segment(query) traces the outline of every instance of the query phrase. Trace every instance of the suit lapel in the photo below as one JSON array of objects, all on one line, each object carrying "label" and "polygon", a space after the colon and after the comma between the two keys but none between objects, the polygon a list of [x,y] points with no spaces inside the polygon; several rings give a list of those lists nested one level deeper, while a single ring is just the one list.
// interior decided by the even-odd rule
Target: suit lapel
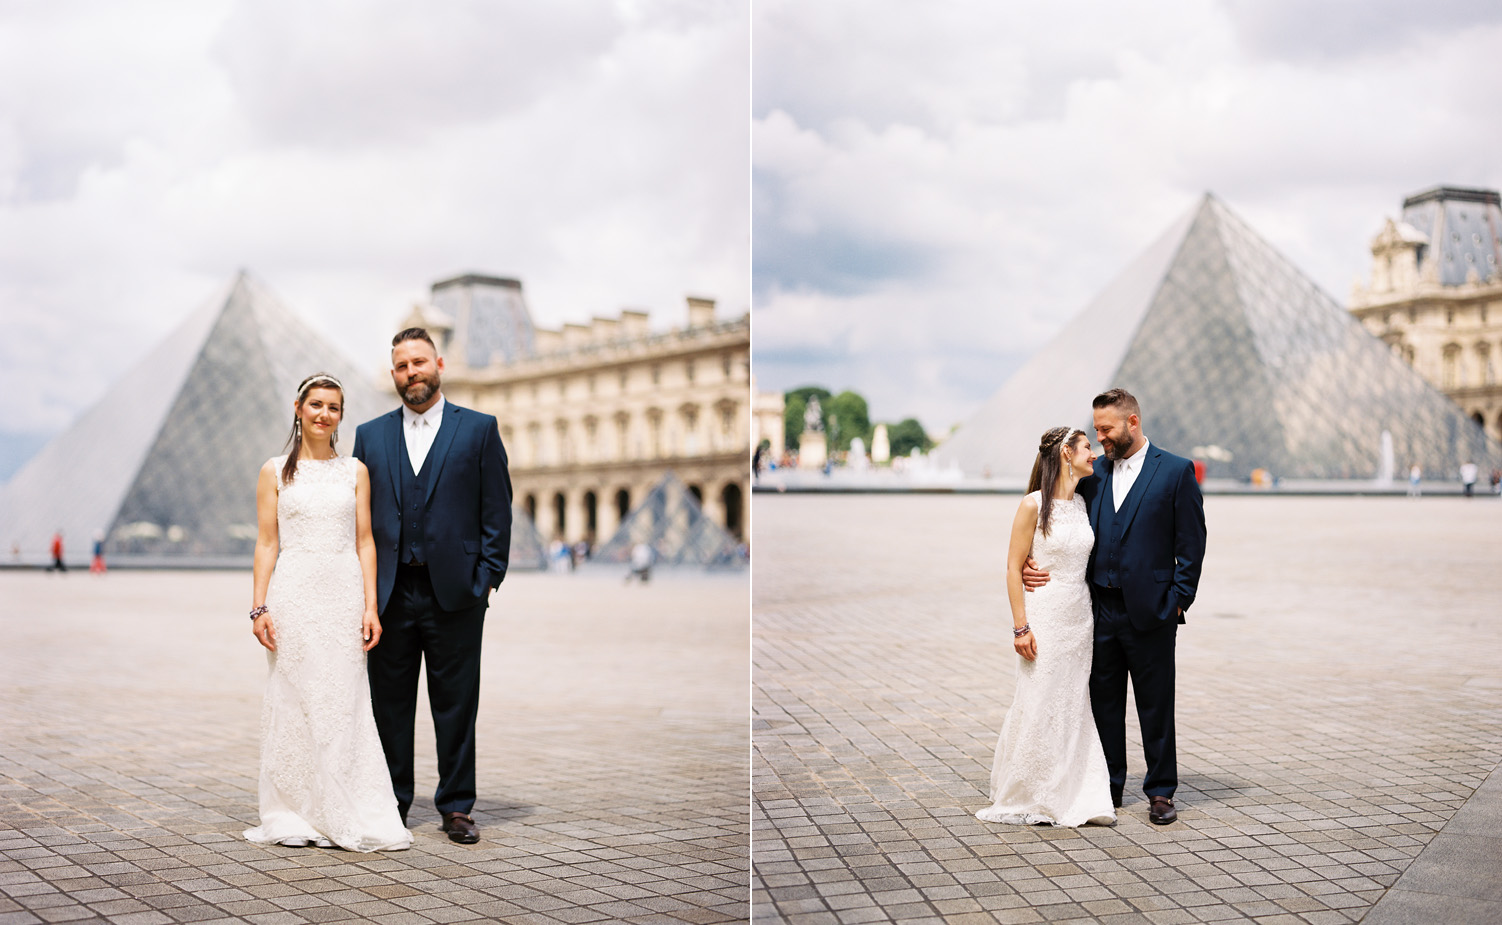
[{"label": "suit lapel", "polygon": [[402,448],[403,434],[403,414],[400,407],[389,416],[389,422],[386,428],[386,450],[389,463],[387,467],[390,477],[394,495],[397,500],[397,511],[401,511],[403,473],[401,471],[403,456]]},{"label": "suit lapel", "polygon": [[424,505],[428,502],[438,480],[449,449],[459,426],[459,408],[451,403],[446,403],[444,417],[429,453],[429,459],[432,464],[427,481]]},{"label": "suit lapel", "polygon": [[1101,463],[1100,486],[1094,495],[1089,506],[1089,512],[1092,531],[1098,535],[1102,514],[1102,504],[1109,503],[1108,499],[1112,498],[1113,488],[1112,480],[1114,468],[1110,460],[1106,460]]},{"label": "suit lapel", "polygon": [[1122,534],[1128,529],[1140,504],[1140,502],[1159,467],[1161,451],[1154,445],[1149,448],[1147,457],[1142,461],[1142,469],[1123,502],[1122,508],[1118,513]]}]

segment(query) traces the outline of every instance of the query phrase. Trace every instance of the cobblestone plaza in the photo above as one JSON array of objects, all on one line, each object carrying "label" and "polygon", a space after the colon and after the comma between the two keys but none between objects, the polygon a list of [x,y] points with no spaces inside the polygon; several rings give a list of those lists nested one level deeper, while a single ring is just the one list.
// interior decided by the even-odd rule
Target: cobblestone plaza
[{"label": "cobblestone plaza", "polygon": [[531,923],[743,921],[748,914],[747,582],[745,573],[660,572],[649,585],[621,586],[622,568],[587,569],[573,575],[515,574],[497,591],[487,620],[478,742],[480,844],[462,847],[445,839],[429,800],[437,779],[426,702],[418,704],[418,800],[408,820],[416,841],[411,851],[377,854],[251,845],[240,834],[257,820],[258,714],[267,662],[247,627],[250,572],[113,572],[107,575],[0,572],[0,923],[109,921],[118,923],[223,922],[281,923],[363,921],[408,925],[473,921]]},{"label": "cobblestone plaza", "polygon": [[1494,498],[1209,497],[1206,504],[1209,545],[1199,596],[1178,636],[1179,822],[1163,828],[1147,824],[1139,733],[1130,709],[1127,802],[1114,828],[1053,829],[979,823],[995,741],[1015,683],[1002,564],[1016,495],[792,495],[757,495],[754,517],[755,573],[753,903],[757,920],[797,923],[1189,922],[1502,922],[1502,705],[1501,504]]}]

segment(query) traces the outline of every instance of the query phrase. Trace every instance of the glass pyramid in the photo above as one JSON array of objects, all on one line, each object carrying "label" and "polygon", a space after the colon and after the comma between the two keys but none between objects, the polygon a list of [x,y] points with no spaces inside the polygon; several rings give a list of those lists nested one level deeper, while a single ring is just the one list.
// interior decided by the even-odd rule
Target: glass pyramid
[{"label": "glass pyramid", "polygon": [[593,556],[596,561],[623,563],[629,561],[632,548],[639,543],[646,543],[654,549],[658,564],[692,564],[708,566],[725,566],[738,564],[735,538],[703,514],[698,501],[671,469],[649,491],[643,501],[627,514],[617,531]]},{"label": "glass pyramid", "polygon": [[1208,476],[1245,479],[1258,467],[1284,478],[1371,479],[1379,472],[1383,431],[1390,431],[1399,472],[1417,462],[1429,478],[1453,478],[1463,461],[1474,461],[1485,471],[1502,464],[1502,449],[1444,395],[1431,386],[1220,202],[1208,193],[1013,377],[935,453],[942,465],[956,464],[968,475],[1022,481],[1029,473],[1042,432],[1067,423],[1091,432],[1091,398],[1113,385],[1125,388],[1141,401],[1144,434],[1168,451],[1206,461]]},{"label": "glass pyramid", "polygon": [[255,539],[255,489],[258,470],[266,459],[281,453],[290,429],[297,384],[311,372],[328,371],[345,384],[346,412],[338,448],[346,454],[352,447],[355,426],[396,406],[396,397],[382,394],[359,369],[327,344],[252,277],[241,272],[222,293],[188,319],[69,429],[52,441],[0,491],[0,541],[19,542],[26,551],[42,548],[54,530],[62,527],[71,556],[85,555],[95,531],[104,531],[106,556],[185,563],[191,561],[248,561]]}]

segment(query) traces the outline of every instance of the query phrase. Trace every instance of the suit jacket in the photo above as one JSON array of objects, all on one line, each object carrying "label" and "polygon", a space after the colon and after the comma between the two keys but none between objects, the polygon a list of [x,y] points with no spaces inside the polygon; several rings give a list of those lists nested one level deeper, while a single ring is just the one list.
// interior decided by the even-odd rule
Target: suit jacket
[{"label": "suit jacket", "polygon": [[[1174,620],[1180,623],[1195,599],[1207,541],[1202,496],[1191,461],[1171,454],[1150,443],[1141,470],[1116,515],[1122,529],[1122,559],[1117,571],[1129,619],[1137,629],[1147,631]],[[1112,505],[1114,461],[1101,456],[1095,463],[1095,474],[1080,481],[1076,489],[1085,499],[1091,524],[1099,543],[1103,505]],[[1095,556],[1093,550],[1086,576],[1093,590]]]},{"label": "suit jacket", "polygon": [[[502,582],[507,569],[510,543],[512,491],[506,456],[495,417],[445,402],[443,417],[429,453],[431,461],[426,498],[426,534],[423,538],[435,599],[445,612],[462,609],[483,601]],[[392,591],[398,561],[402,510],[413,501],[402,497],[402,470],[403,414],[400,408],[357,427],[353,455],[365,463],[370,476],[372,529],[377,549],[378,606],[384,613]]]}]

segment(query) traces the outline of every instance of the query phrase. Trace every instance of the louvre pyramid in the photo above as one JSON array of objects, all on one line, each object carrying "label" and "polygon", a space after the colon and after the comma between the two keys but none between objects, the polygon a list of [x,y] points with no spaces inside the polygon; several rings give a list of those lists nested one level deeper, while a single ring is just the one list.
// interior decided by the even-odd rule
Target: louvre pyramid
[{"label": "louvre pyramid", "polygon": [[644,542],[653,547],[659,564],[721,566],[737,562],[735,538],[703,513],[697,499],[670,469],[626,517],[616,532],[595,554],[595,560],[609,562],[627,562],[635,544]]},{"label": "louvre pyramid", "polygon": [[547,568],[546,547],[541,534],[521,504],[512,503],[512,516],[511,539],[507,568],[508,573],[523,570],[542,570]]},{"label": "louvre pyramid", "polygon": [[181,562],[233,559],[242,564],[253,550],[255,535],[255,489],[258,470],[265,460],[282,452],[291,424],[297,385],[311,372],[328,371],[339,377],[346,389],[346,414],[340,428],[340,450],[351,449],[355,426],[395,407],[396,397],[381,394],[360,371],[294,315],[261,284],[243,271],[214,299],[188,318],[66,431],[57,437],[0,489],[0,541],[20,543],[30,556],[45,547],[55,529],[63,528],[70,558],[85,556],[95,531],[105,531],[107,555]]},{"label": "louvre pyramid", "polygon": [[1210,194],[1174,224],[934,452],[941,465],[956,465],[968,475],[1014,480],[1028,477],[1041,433],[1054,426],[1077,425],[1091,434],[1091,398],[1110,387],[1125,387],[1142,403],[1143,431],[1155,444],[1180,455],[1205,459],[1208,476],[1245,479],[1258,467],[1285,478],[1370,479],[1378,474],[1383,430],[1390,431],[1400,472],[1416,461],[1430,478],[1451,478],[1468,458],[1486,470],[1502,464],[1502,449],[1441,392],[1431,386],[1220,202]]}]

